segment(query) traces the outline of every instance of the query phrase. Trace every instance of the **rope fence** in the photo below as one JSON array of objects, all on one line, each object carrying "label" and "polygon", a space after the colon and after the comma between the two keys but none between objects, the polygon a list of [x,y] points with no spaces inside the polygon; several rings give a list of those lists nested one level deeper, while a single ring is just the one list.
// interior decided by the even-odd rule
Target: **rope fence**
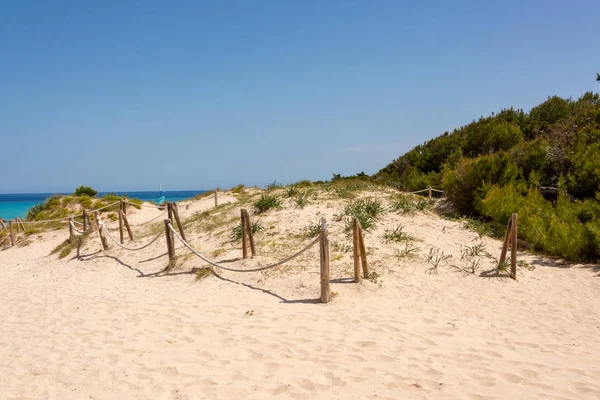
[{"label": "rope fence", "polygon": [[112,241],[120,247],[126,250],[131,251],[139,251],[144,249],[148,247],[158,240],[162,235],[163,233],[161,232],[149,242],[146,244],[136,248],[131,248],[123,245],[112,236],[104,224],[103,227],[104,231]]},{"label": "rope fence", "polygon": [[182,244],[190,250],[194,254],[205,262],[213,266],[226,270],[233,272],[256,272],[268,269],[277,267],[299,256],[306,251],[319,242],[320,238],[318,237],[308,244],[308,245],[292,255],[282,260],[272,264],[265,266],[257,268],[251,269],[237,269],[224,266],[203,256],[203,255],[199,253],[186,241],[179,235],[169,222],[168,226],[172,233],[180,240]]}]

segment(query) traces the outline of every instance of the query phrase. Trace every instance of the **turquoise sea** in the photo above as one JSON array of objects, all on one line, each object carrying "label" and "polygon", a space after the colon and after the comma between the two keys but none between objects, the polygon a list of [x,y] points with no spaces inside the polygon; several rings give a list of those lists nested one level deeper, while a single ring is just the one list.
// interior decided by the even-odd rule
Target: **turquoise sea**
[{"label": "turquoise sea", "polygon": [[[24,218],[31,207],[35,205],[43,202],[49,197],[57,193],[38,193],[36,194],[0,194],[0,219],[9,220],[18,217]],[[119,195],[131,198],[137,198],[144,201],[153,202],[159,198],[159,192],[155,191],[133,191],[129,192],[115,192]],[[191,198],[197,195],[205,192],[205,190],[194,190],[190,191],[169,191],[165,193],[166,198],[165,201],[180,201]],[[99,193],[98,196],[101,197],[106,193]]]}]

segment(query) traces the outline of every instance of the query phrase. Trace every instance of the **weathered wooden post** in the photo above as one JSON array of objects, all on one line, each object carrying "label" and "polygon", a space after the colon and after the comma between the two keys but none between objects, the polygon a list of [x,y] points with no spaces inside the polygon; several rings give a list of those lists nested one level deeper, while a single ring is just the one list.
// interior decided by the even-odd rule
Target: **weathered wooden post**
[{"label": "weathered wooden post", "polygon": [[252,227],[252,223],[249,216],[248,212],[244,209],[243,211],[244,215],[244,220],[246,225],[241,228],[246,229],[248,240],[249,238],[249,244],[252,257],[256,256],[257,254],[255,243],[253,236]]},{"label": "weathered wooden post", "polygon": [[69,217],[69,241],[72,241],[74,236],[74,231],[73,227],[74,223],[74,219],[71,215],[71,217]]},{"label": "weathered wooden post", "polygon": [[128,233],[129,237],[132,242],[133,238],[133,234],[129,223],[127,218],[126,214],[121,211],[123,210],[120,210],[120,214]]},{"label": "weathered wooden post", "polygon": [[428,199],[431,200],[432,200],[432,189],[430,186],[428,189]]},{"label": "weathered wooden post", "polygon": [[120,201],[121,204],[120,209],[124,212],[122,213],[126,215],[126,209],[127,203],[125,198],[121,198]]},{"label": "weathered wooden post", "polygon": [[119,225],[120,243],[123,244],[124,244],[124,240],[123,221],[123,217],[124,213],[122,208],[123,204],[123,199],[121,199],[121,207],[119,211]]},{"label": "weathered wooden post", "polygon": [[172,203],[170,202],[165,203],[167,204],[168,218],[169,219],[172,221],[173,221],[173,210]]},{"label": "weathered wooden post", "polygon": [[518,224],[518,213],[513,213],[511,217],[512,224],[511,243],[511,275],[512,279],[517,280],[517,269],[516,265],[517,261],[517,244],[518,240],[517,236]]},{"label": "weathered wooden post", "polygon": [[176,202],[172,202],[172,209],[177,226],[181,236],[186,242],[187,240],[184,232],[182,223],[181,223],[178,211],[178,206]]},{"label": "weathered wooden post", "polygon": [[245,210],[241,209],[241,221],[242,247],[243,257],[245,260],[248,256],[247,239],[246,217]]},{"label": "weathered wooden post", "polygon": [[9,223],[9,232],[10,236],[11,246],[14,246],[15,242],[15,236],[13,226],[13,221],[11,220],[7,223]]},{"label": "weathered wooden post", "polygon": [[82,212],[83,227],[83,231],[86,232],[87,232],[88,223],[87,218],[88,218],[86,209],[84,208]]},{"label": "weathered wooden post", "polygon": [[215,189],[214,192],[214,198],[215,208],[219,207],[218,206],[218,189]]},{"label": "weathered wooden post", "polygon": [[328,232],[327,230],[326,219],[323,217],[321,220],[320,243],[320,262],[321,284],[321,297],[320,299],[322,303],[329,303],[331,294],[330,292],[330,288],[329,251]]},{"label": "weathered wooden post", "polygon": [[363,272],[363,278],[368,279],[369,277],[369,272],[365,246],[364,242],[364,238],[362,228],[360,223],[357,219],[358,231],[358,238],[361,256],[361,261]]},{"label": "weathered wooden post", "polygon": [[104,226],[102,221],[101,220],[100,216],[99,211],[95,211],[94,213],[99,234],[102,244],[104,250],[108,250],[109,249],[108,245],[107,240],[104,234]]},{"label": "weathered wooden post", "polygon": [[505,262],[506,255],[508,248],[509,245],[511,241],[512,223],[512,218],[508,220],[505,236],[497,269],[500,270],[503,266]]},{"label": "weathered wooden post", "polygon": [[354,278],[355,282],[359,283],[361,279],[360,274],[360,253],[358,233],[358,222],[356,218],[353,218],[352,224],[353,234],[353,244]]},{"label": "weathered wooden post", "polygon": [[165,219],[164,222],[165,231],[169,260],[172,261],[175,259],[174,242],[174,238],[173,233],[170,228],[171,220],[172,219]]}]

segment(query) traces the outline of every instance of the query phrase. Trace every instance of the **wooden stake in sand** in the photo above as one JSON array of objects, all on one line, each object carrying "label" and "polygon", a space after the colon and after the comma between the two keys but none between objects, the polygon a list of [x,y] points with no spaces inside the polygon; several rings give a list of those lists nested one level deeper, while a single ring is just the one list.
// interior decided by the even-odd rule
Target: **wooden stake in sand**
[{"label": "wooden stake in sand", "polygon": [[354,279],[357,283],[361,281],[360,272],[360,255],[358,227],[358,222],[356,218],[353,218],[352,222],[353,234],[353,250],[354,272]]},{"label": "wooden stake in sand", "polygon": [[123,221],[123,214],[124,216],[123,207],[123,199],[121,199],[121,207],[119,211],[119,227],[120,243],[123,244],[124,244],[124,240]]},{"label": "wooden stake in sand", "polygon": [[169,261],[173,261],[175,257],[174,246],[174,236],[170,228],[171,220],[172,219],[165,219],[164,222],[165,231]]},{"label": "wooden stake in sand", "polygon": [[74,219],[71,215],[71,217],[69,217],[69,240],[72,241],[74,236],[73,223],[74,225]]},{"label": "wooden stake in sand", "polygon": [[517,213],[513,213],[507,225],[505,236],[498,265],[498,271],[504,266],[506,260],[506,256],[508,249],[509,244],[511,248],[511,270],[510,274],[511,278],[517,280],[516,276],[517,240],[517,227],[518,215]]},{"label": "wooden stake in sand", "polygon": [[218,189],[215,189],[214,194],[214,198],[215,208],[219,207],[218,206]]},{"label": "wooden stake in sand", "polygon": [[85,232],[87,231],[88,223],[87,219],[89,218],[87,214],[87,210],[84,208],[82,212],[83,226],[83,231]]},{"label": "wooden stake in sand", "polygon": [[246,238],[248,233],[246,220],[246,214],[244,209],[240,209],[241,217],[241,223],[242,245],[242,251],[243,259],[246,259],[248,256],[248,251]]},{"label": "wooden stake in sand", "polygon": [[96,222],[98,229],[99,234],[102,244],[104,250],[108,250],[109,249],[106,237],[105,238],[104,232],[102,226],[102,222],[100,216],[99,211],[95,211],[94,213]]},{"label": "wooden stake in sand", "polygon": [[15,242],[15,236],[13,226],[13,221],[11,220],[9,221],[8,222],[9,226],[9,230],[11,246],[14,246]]},{"label": "wooden stake in sand", "polygon": [[518,222],[518,213],[513,213],[511,217],[512,222],[511,243],[511,275],[512,279],[517,280],[516,272],[517,274],[517,269],[516,265],[517,261],[517,246],[518,242],[517,238]]},{"label": "wooden stake in sand", "polygon": [[246,230],[247,236],[249,240],[249,243],[252,257],[256,256],[257,254],[254,238],[253,239],[252,223],[248,214],[247,210],[243,209],[245,226],[246,227],[242,226],[242,228]]},{"label": "wooden stake in sand", "polygon": [[174,216],[179,232],[184,241],[187,241],[179,215],[178,210],[178,206],[176,202],[173,202],[171,208],[172,206],[172,212]]},{"label": "wooden stake in sand", "polygon": [[326,220],[324,217],[321,220],[320,243],[320,262],[321,284],[321,295],[320,299],[322,303],[329,303],[331,294],[330,291],[330,287],[329,250],[328,233],[327,229]]},{"label": "wooden stake in sand", "polygon": [[122,219],[127,230],[130,240],[133,241],[133,234],[129,223],[126,215],[121,209],[120,211],[120,216]]},{"label": "wooden stake in sand", "polygon": [[122,213],[126,215],[126,208],[127,204],[125,199],[123,198],[120,199],[121,206],[120,204],[120,209],[124,212]]},{"label": "wooden stake in sand", "polygon": [[431,200],[432,198],[432,189],[430,186],[428,189],[428,199]]},{"label": "wooden stake in sand", "polygon": [[363,278],[368,279],[369,277],[369,272],[367,259],[362,228],[359,221],[355,218],[353,218],[353,246],[354,268],[354,276],[355,282],[360,282],[360,267],[362,263]]}]

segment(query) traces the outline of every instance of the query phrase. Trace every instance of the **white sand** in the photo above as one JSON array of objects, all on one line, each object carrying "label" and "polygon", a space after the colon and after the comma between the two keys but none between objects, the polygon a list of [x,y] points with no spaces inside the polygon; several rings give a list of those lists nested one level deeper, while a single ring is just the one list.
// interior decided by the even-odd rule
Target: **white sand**
[{"label": "white sand", "polygon": [[[168,275],[151,275],[166,267],[164,238],[142,252],[128,252],[115,248],[82,258],[49,256],[50,251],[67,237],[66,231],[50,232],[27,247],[16,247],[0,252],[0,399],[152,399],[249,398],[338,399],[365,398],[464,399],[479,398],[600,399],[600,280],[597,266],[571,266],[521,253],[519,258],[533,265],[535,270],[519,269],[519,282],[494,276],[482,277],[479,273],[491,269],[492,261],[486,259],[478,274],[464,276],[448,265],[440,266],[438,274],[428,274],[425,258],[430,246],[437,246],[453,256],[447,264],[460,264],[460,245],[470,245],[477,235],[430,214],[400,216],[387,214],[377,231],[366,237],[372,268],[381,275],[376,284],[365,279],[359,284],[351,283],[352,253],[331,249],[332,291],[339,293],[328,305],[319,304],[318,247],[307,252],[301,259],[275,271],[245,274],[222,271],[197,283],[190,270],[204,265],[194,256],[180,257],[178,268]],[[331,243],[348,243],[333,217],[341,203],[333,200],[299,210],[288,203],[285,209],[260,218],[266,229],[256,236],[261,254],[256,260],[229,263],[234,267],[265,264],[299,248],[306,240],[293,236],[324,214],[330,222]],[[225,243],[233,222],[221,229],[222,235],[189,229],[187,238],[205,254],[224,248],[219,260],[241,257],[240,244]],[[384,228],[403,222],[406,231],[422,240],[418,258],[398,260],[392,251],[404,246],[385,244],[380,237]],[[184,217],[212,206],[212,197],[179,208]],[[153,209],[129,212],[133,224],[161,214]],[[80,255],[96,253],[101,248],[96,234]],[[500,242],[484,238],[488,251],[498,257]],[[177,255],[190,254],[178,245]],[[239,215],[239,208],[231,208],[230,216]]]}]

